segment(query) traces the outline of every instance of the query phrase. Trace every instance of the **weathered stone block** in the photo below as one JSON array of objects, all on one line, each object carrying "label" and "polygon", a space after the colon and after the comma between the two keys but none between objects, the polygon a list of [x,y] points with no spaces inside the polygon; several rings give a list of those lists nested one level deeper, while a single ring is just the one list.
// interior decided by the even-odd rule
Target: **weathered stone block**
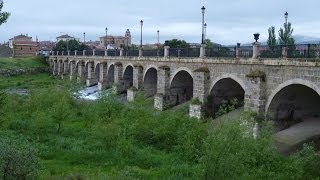
[{"label": "weathered stone block", "polygon": [[127,101],[130,102],[134,101],[135,98],[137,93],[137,90],[129,88],[128,90],[127,88]]},{"label": "weathered stone block", "polygon": [[189,109],[189,116],[192,118],[201,119],[202,117],[202,105],[198,104],[190,104]]}]

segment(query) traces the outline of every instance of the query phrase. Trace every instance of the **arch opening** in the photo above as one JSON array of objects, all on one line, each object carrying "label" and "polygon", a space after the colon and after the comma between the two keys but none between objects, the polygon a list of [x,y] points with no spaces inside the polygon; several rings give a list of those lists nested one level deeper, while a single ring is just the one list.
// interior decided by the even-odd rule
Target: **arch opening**
[{"label": "arch opening", "polygon": [[130,64],[130,66],[127,66],[124,72],[123,76],[123,80],[124,90],[126,90],[133,85],[133,68]]},{"label": "arch opening", "polygon": [[146,97],[150,97],[155,95],[157,91],[157,70],[155,68],[151,68],[147,70],[146,74],[145,74],[143,87],[145,94]]},{"label": "arch opening", "polygon": [[114,71],[115,69],[113,64],[111,65],[110,66],[108,70],[107,77],[107,88],[113,87],[111,86],[114,84],[114,80],[115,76],[114,75]]},{"label": "arch opening", "polygon": [[267,110],[267,118],[274,121],[275,131],[280,131],[288,128],[302,122],[310,120],[320,120],[320,95],[316,91],[309,87],[301,84],[292,84],[283,88],[278,92],[276,94],[273,98]]},{"label": "arch opening", "polygon": [[98,82],[100,78],[100,63],[98,63],[95,68],[95,72],[94,70],[95,74],[95,78],[97,79]]},{"label": "arch opening", "polygon": [[186,102],[192,99],[193,95],[193,79],[191,75],[186,71],[185,70],[181,70],[174,76],[170,86],[169,95],[170,93],[170,98],[169,104],[172,105],[178,105]]},{"label": "arch opening", "polygon": [[244,105],[244,101],[245,91],[244,89],[238,82],[231,78],[223,78],[216,82],[211,90],[211,91],[207,99],[206,106],[207,115],[210,116],[214,117],[218,117],[222,115],[230,112],[243,106]]}]

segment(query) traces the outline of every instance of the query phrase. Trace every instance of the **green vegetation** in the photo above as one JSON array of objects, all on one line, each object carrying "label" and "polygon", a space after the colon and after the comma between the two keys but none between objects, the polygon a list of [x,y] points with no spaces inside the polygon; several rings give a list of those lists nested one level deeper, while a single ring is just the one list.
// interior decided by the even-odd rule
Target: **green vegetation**
[{"label": "green vegetation", "polygon": [[27,57],[23,58],[0,58],[0,69],[21,69],[32,68],[45,67],[49,66],[46,63],[44,58],[40,57]]},{"label": "green vegetation", "polygon": [[55,46],[53,49],[53,51],[61,51],[59,52],[63,51],[67,52],[68,50],[73,51],[78,50],[76,51],[90,50],[90,48],[86,45],[74,39],[72,40],[64,41],[60,40]]},{"label": "green vegetation", "polygon": [[166,40],[164,46],[169,46],[171,48],[188,48],[191,46],[184,40],[173,39],[171,40]]},{"label": "green vegetation", "polygon": [[10,13],[6,12],[4,12],[2,10],[4,2],[1,0],[0,3],[0,25],[7,22],[8,17],[9,19]]},{"label": "green vegetation", "polygon": [[[304,150],[288,157],[281,156],[274,149],[269,123],[261,122],[262,129],[257,140],[252,138],[252,129],[256,117],[250,113],[244,113],[233,120],[226,119],[212,128],[211,123],[200,123],[189,118],[186,113],[189,109],[185,106],[164,112],[153,111],[152,101],[139,95],[134,103],[124,104],[116,96],[108,95],[97,101],[93,102],[81,101],[73,98],[70,89],[73,85],[66,81],[59,80],[43,75],[38,77],[13,77],[7,78],[4,88],[19,88],[19,82],[31,82],[25,87],[31,90],[31,96],[19,96],[0,93],[0,134],[2,139],[1,143],[12,144],[7,151],[12,151],[11,157],[19,160],[15,169],[10,170],[12,179],[19,179],[17,172],[25,172],[30,178],[36,175],[40,179],[187,179],[316,179],[319,175],[320,156],[313,150],[312,146],[305,146]],[[0,177],[4,177],[2,164],[4,162],[0,157]],[[19,171],[23,167],[25,171]],[[5,77],[2,81],[6,81]]]}]

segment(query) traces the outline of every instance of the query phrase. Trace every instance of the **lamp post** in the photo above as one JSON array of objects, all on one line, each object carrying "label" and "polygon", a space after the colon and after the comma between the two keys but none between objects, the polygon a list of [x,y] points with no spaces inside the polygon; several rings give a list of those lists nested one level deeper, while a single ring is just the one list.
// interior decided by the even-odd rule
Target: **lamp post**
[{"label": "lamp post", "polygon": [[206,33],[207,23],[205,23],[204,26],[204,42],[206,39]]},{"label": "lamp post", "polygon": [[[288,18],[288,12],[285,12],[284,17],[285,15],[285,34],[288,34],[286,33],[288,29],[288,20],[287,22]],[[285,37],[285,46],[289,45],[288,44],[288,37]]]},{"label": "lamp post", "polygon": [[83,41],[85,45],[85,37],[86,33],[84,31],[83,36]]},{"label": "lamp post", "polygon": [[108,47],[108,39],[107,34],[108,28],[106,26],[105,30],[106,34],[106,40],[105,44],[106,46],[106,50]]},{"label": "lamp post", "polygon": [[203,5],[201,9],[202,13],[202,39],[201,44],[204,44],[204,20],[205,8]]},{"label": "lamp post", "polygon": [[159,41],[159,32],[161,31],[157,30],[157,45],[159,49],[159,44],[160,46]]},{"label": "lamp post", "polygon": [[141,32],[140,45],[141,50],[142,48],[142,31],[143,21],[141,19],[140,23],[141,27]]},{"label": "lamp post", "polygon": [[157,52],[157,56],[159,56],[159,45],[160,47],[159,40],[159,32],[161,31],[157,30],[157,50],[158,48]]}]

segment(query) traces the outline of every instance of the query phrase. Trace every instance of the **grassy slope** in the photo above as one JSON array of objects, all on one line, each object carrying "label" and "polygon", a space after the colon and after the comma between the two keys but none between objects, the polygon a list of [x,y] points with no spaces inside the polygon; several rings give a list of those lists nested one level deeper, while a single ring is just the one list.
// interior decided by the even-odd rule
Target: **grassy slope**
[{"label": "grassy slope", "polygon": [[11,69],[28,68],[43,67],[47,67],[47,65],[44,60],[43,58],[35,57],[26,57],[24,58],[0,58],[0,69]]},{"label": "grassy slope", "polygon": [[[287,160],[270,151],[266,143],[256,142],[249,138],[242,138],[242,134],[238,134],[237,128],[217,129],[208,134],[207,127],[211,123],[201,123],[187,118],[187,106],[182,106],[166,112],[158,112],[153,110],[151,101],[139,99],[133,104],[124,105],[116,102],[100,101],[92,103],[74,101],[67,96],[68,89],[72,86],[68,81],[58,81],[44,73],[37,75],[0,78],[1,89],[10,88],[25,88],[33,91],[31,97],[9,95],[6,103],[2,105],[3,113],[0,119],[0,135],[4,135],[9,132],[22,135],[30,141],[39,151],[39,155],[42,166],[40,172],[40,179],[75,179],[79,178],[88,179],[204,179],[204,171],[210,179],[286,179],[283,177],[296,177],[290,173],[298,174],[303,166],[297,163],[302,161]],[[61,128],[58,132],[59,118],[63,118]],[[214,176],[210,175],[210,169],[214,169]],[[315,167],[318,173],[318,164],[309,167]],[[66,91],[60,91],[64,86]],[[236,110],[234,116],[239,116]]]}]

